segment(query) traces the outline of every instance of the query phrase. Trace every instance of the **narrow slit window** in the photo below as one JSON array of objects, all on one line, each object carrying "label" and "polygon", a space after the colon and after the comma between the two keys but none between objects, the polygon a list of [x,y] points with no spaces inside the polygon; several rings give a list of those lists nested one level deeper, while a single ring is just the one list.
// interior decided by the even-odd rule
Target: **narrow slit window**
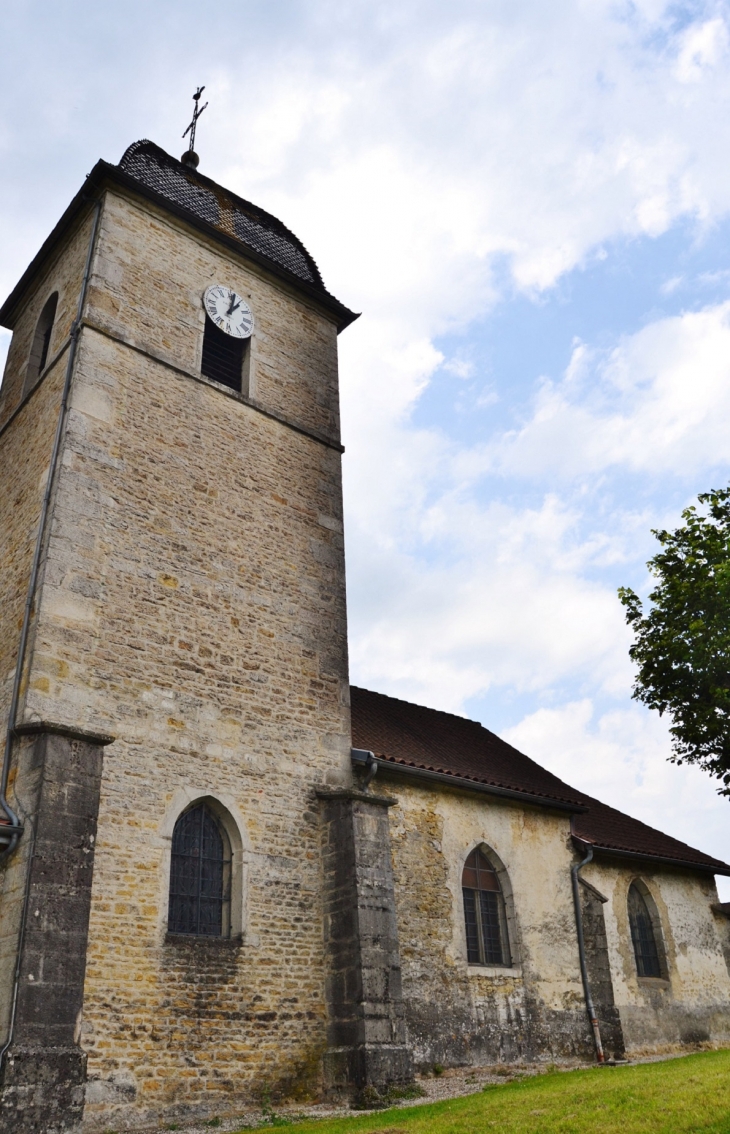
[{"label": "narrow slit window", "polygon": [[251,340],[232,337],[221,330],[206,316],[204,333],[201,370],[203,376],[220,383],[240,393],[242,389],[242,379],[245,356]]},{"label": "narrow slit window", "polygon": [[34,386],[47,364],[48,360],[52,333],[55,319],[58,300],[58,293],[54,292],[47,300],[42,310],[37,324],[32,343],[29,359],[27,376],[25,386],[26,393]]},{"label": "narrow slit window", "polygon": [[642,977],[663,977],[662,969],[653,921],[645,897],[635,882],[631,884],[628,896],[628,907],[630,927],[638,975]]},{"label": "narrow slit window", "polygon": [[178,820],[173,831],[168,922],[169,933],[214,937],[229,937],[230,932],[231,858],[230,845],[216,818],[205,803],[200,803],[184,813]]},{"label": "narrow slit window", "polygon": [[474,964],[507,966],[511,964],[504,898],[496,872],[482,851],[477,848],[467,857],[462,876],[462,883],[468,963]]}]

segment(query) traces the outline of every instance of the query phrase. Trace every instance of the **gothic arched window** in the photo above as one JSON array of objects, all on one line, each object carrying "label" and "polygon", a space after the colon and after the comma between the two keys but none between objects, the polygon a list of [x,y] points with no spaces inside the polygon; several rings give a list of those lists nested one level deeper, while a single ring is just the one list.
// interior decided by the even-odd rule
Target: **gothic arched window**
[{"label": "gothic arched window", "polygon": [[638,975],[642,977],[663,977],[659,945],[657,941],[657,931],[646,898],[635,881],[630,887],[628,894],[628,910],[631,934]]},{"label": "gothic arched window", "polygon": [[205,802],[200,802],[182,814],[177,821],[173,832],[169,900],[168,933],[205,936],[229,937],[230,933],[231,855],[228,838],[215,816]]},{"label": "gothic arched window", "polygon": [[32,389],[47,363],[51,337],[58,300],[58,293],[54,292],[47,300],[40,314],[32,343],[25,385],[25,393]]},{"label": "gothic arched window", "polygon": [[504,898],[498,877],[493,866],[481,849],[477,848],[467,857],[462,876],[462,882],[468,962],[472,964],[495,965],[511,965]]}]

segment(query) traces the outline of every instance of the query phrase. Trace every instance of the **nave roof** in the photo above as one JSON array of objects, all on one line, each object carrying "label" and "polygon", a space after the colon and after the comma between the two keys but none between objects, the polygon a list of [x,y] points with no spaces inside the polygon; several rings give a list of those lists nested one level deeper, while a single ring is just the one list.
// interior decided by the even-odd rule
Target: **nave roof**
[{"label": "nave roof", "polygon": [[353,744],[356,749],[369,750],[394,772],[418,774],[468,790],[494,791],[498,795],[572,813],[573,837],[610,855],[648,859],[730,876],[730,866],[595,799],[569,785],[480,724],[469,719],[414,704],[353,686],[351,692]]}]

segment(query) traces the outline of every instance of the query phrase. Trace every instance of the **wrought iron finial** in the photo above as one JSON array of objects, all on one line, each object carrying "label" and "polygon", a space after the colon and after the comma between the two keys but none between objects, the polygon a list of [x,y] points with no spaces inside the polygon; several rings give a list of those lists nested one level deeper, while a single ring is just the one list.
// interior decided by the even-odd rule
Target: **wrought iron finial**
[{"label": "wrought iron finial", "polygon": [[205,87],[201,85],[192,96],[195,104],[192,120],[182,135],[183,139],[189,132],[190,136],[188,149],[182,156],[181,161],[185,164],[197,168],[199,162],[199,158],[194,148],[197,120],[206,108],[208,104],[207,101],[201,108],[198,103]]}]

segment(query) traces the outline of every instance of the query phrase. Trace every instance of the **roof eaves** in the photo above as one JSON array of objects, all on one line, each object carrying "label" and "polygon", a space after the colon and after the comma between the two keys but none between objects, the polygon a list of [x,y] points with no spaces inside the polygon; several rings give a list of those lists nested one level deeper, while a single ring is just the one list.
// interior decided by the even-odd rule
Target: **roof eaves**
[{"label": "roof eaves", "polygon": [[584,846],[590,845],[594,851],[607,856],[623,858],[692,870],[696,870],[707,873],[730,876],[730,865],[708,858],[703,861],[695,861],[682,859],[664,855],[656,855],[646,851],[636,851],[600,844],[582,836],[573,835],[574,840]]},{"label": "roof eaves", "polygon": [[236,238],[232,237],[148,187],[113,164],[101,160],[96,163],[81,189],[72,200],[60,219],[0,309],[0,325],[12,329],[10,320],[17,304],[44,262],[75,222],[84,205],[92,203],[107,182],[114,182],[149,200],[203,232],[219,243],[257,263],[268,272],[284,280],[292,287],[308,296],[335,316],[338,334],[359,317],[326,290],[309,283]]},{"label": "roof eaves", "polygon": [[[577,801],[563,800],[520,790],[463,776],[457,773],[440,771],[422,766],[408,763],[375,753],[379,769],[387,770],[393,773],[443,783],[462,790],[492,795],[552,810],[557,810],[573,814],[583,813],[588,809]],[[353,763],[360,764],[364,763],[364,757],[355,756],[353,751]]]}]

